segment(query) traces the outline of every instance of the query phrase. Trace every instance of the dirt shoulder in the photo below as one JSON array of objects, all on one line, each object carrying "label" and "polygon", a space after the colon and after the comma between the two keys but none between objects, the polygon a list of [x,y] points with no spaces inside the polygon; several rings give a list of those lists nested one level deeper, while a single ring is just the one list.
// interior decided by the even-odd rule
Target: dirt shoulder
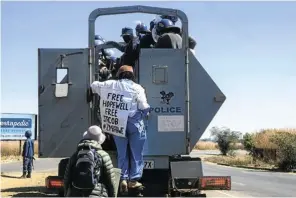
[{"label": "dirt shoulder", "polygon": [[45,172],[33,172],[32,177],[33,178],[27,179],[20,179],[20,173],[1,173],[1,197],[49,197],[50,195],[46,193],[45,184],[45,178],[50,175],[55,175],[57,171],[52,171],[48,172],[44,171]]}]

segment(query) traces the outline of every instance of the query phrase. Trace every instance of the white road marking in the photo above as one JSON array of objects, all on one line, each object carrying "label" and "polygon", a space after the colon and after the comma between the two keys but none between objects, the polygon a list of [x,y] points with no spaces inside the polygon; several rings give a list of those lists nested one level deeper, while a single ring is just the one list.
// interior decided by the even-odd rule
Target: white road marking
[{"label": "white road marking", "polygon": [[235,182],[231,181],[231,183],[237,184],[241,186],[245,186],[245,184],[237,182]]},{"label": "white road marking", "polygon": [[231,195],[222,191],[216,191],[224,195],[231,197],[237,197],[232,195]]},{"label": "white road marking", "polygon": [[[246,196],[247,195],[242,196],[242,194],[238,194],[234,193],[235,191],[233,193],[235,194],[233,195],[232,195],[228,193],[227,193],[224,191],[218,191],[220,190],[216,191],[221,194],[225,195],[229,197],[248,197],[252,198],[253,197],[248,195]],[[231,192],[233,191],[229,191]]]}]

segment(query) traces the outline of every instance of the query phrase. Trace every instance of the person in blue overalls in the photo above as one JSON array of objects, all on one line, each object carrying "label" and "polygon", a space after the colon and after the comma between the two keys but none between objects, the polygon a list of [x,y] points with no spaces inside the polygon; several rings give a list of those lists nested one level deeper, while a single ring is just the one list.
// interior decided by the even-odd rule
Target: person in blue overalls
[{"label": "person in blue overalls", "polygon": [[133,67],[126,65],[122,65],[119,69],[117,73],[117,80],[108,80],[103,82],[95,81],[91,84],[91,90],[92,94],[96,93],[100,95],[102,89],[106,88],[115,89],[122,91],[132,92],[136,94],[136,96],[132,102],[132,105],[128,117],[126,133],[126,137],[113,136],[117,148],[118,160],[118,168],[122,169],[121,175],[120,192],[124,194],[130,189],[137,189],[143,186],[139,181],[142,177],[143,170],[144,166],[143,153],[144,148],[144,144],[146,140],[146,128],[144,124],[144,119],[146,119],[149,113],[150,106],[147,102],[147,100],[144,88],[140,85],[134,82],[134,76]]},{"label": "person in blue overalls", "polygon": [[20,177],[23,178],[31,178],[32,169],[34,154],[34,142],[31,138],[32,134],[33,133],[29,130],[25,132],[25,137],[27,138],[23,146],[23,150],[22,154],[23,160],[23,175]]}]

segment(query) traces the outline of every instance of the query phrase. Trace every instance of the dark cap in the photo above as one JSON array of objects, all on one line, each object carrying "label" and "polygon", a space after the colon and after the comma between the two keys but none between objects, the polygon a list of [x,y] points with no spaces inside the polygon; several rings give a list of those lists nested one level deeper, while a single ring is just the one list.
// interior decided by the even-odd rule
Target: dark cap
[{"label": "dark cap", "polygon": [[128,27],[124,27],[126,28],[122,28],[122,31],[121,36],[126,35],[133,35],[133,29]]}]

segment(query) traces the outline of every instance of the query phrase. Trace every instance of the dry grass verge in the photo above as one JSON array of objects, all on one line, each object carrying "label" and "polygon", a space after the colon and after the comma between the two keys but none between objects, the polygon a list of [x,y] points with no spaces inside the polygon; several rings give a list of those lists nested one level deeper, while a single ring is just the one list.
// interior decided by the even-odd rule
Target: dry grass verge
[{"label": "dry grass verge", "polygon": [[208,141],[201,141],[197,142],[197,143],[194,148],[196,150],[217,150],[218,148],[218,147],[217,143],[212,142]]},{"label": "dry grass verge", "polygon": [[288,129],[282,128],[284,129],[263,129],[257,132],[258,133],[253,133],[254,144],[255,148],[268,149],[277,149],[277,145],[272,142],[271,140],[274,135],[281,133],[285,133],[296,134],[296,129],[290,128],[286,128]]},{"label": "dry grass verge", "polygon": [[[5,163],[13,161],[18,161],[22,160],[20,153],[22,150],[20,152],[20,148],[19,141],[1,141],[1,163]],[[38,156],[38,142],[36,141],[34,142],[35,158]],[[21,145],[21,149],[23,149],[24,140],[23,142],[22,140]]]},{"label": "dry grass verge", "polygon": [[233,156],[235,157],[229,156],[218,156],[208,157],[204,159],[206,161],[223,165],[235,166],[240,167],[261,168],[268,169],[272,169],[276,168],[274,165],[265,163],[261,161],[257,160],[254,160],[253,157],[249,156],[250,155],[246,155],[244,156]]},{"label": "dry grass verge", "polygon": [[[208,141],[201,141],[197,142],[197,143],[194,148],[196,150],[218,150],[218,144],[214,142]],[[244,148],[243,144],[241,143],[233,143],[235,144],[231,144],[231,148],[235,150],[239,149],[243,150]]]},{"label": "dry grass verge", "polygon": [[34,173],[30,179],[20,179],[20,173],[1,173],[1,197],[47,197],[51,195],[46,194],[45,185],[45,178],[50,175],[56,175],[56,171],[52,172],[34,172]]}]

